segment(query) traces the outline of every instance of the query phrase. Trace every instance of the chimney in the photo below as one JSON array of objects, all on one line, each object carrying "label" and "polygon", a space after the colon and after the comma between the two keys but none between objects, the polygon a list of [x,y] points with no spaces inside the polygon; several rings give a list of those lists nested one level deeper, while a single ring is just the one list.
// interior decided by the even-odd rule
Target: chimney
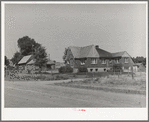
[{"label": "chimney", "polygon": [[96,45],[95,48],[99,48],[99,45]]}]

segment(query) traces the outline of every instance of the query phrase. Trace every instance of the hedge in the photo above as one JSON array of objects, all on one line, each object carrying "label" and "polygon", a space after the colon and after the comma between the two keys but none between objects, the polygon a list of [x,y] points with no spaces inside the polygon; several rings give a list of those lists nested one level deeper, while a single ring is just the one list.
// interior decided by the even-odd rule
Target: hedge
[{"label": "hedge", "polygon": [[63,66],[59,68],[59,73],[72,73],[73,72],[73,68],[71,68],[68,64],[67,66]]},{"label": "hedge", "polygon": [[79,67],[78,70],[80,72],[88,72],[87,68],[85,67]]}]

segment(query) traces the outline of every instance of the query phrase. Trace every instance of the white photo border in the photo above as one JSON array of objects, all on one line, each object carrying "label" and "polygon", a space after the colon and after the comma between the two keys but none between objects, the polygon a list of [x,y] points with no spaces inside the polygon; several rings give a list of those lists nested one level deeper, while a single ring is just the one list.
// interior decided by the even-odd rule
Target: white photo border
[{"label": "white photo border", "polygon": [[[1,83],[1,98],[2,96],[1,103],[1,107],[2,111],[1,116],[2,114],[2,120],[147,120],[148,118],[148,82],[146,82],[146,108],[81,108],[86,110],[85,112],[81,111],[74,111],[74,108],[5,108],[4,105],[4,60],[5,48],[4,50],[5,44],[4,45],[5,40],[5,24],[4,26],[5,20],[5,5],[8,4],[146,4],[146,50],[146,54],[147,62],[146,60],[147,65],[146,66],[148,67],[148,4],[147,2],[129,1],[131,2],[123,1],[120,2],[112,1],[93,2],[89,1],[70,2],[68,1],[57,1],[53,2],[53,1],[48,2],[34,1],[19,1],[21,2],[16,1],[10,2],[12,1],[2,1],[1,4],[1,13],[2,11],[1,18],[1,35],[2,33],[1,40],[2,40],[1,51],[2,55],[1,56]],[[148,69],[147,67],[146,70],[146,75],[147,73],[146,81],[148,81]],[[134,116],[131,115],[133,114]]]}]

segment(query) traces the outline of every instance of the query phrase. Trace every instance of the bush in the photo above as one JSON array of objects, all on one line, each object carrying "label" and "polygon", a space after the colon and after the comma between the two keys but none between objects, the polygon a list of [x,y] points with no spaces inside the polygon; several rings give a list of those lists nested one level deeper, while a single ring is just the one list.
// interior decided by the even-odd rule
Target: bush
[{"label": "bush", "polygon": [[86,67],[80,67],[78,68],[79,72],[87,72],[88,71]]},{"label": "bush", "polygon": [[68,64],[67,66],[63,66],[59,68],[59,73],[72,73],[73,72],[73,68],[71,68]]},{"label": "bush", "polygon": [[118,72],[122,71],[122,64],[114,64],[113,67],[113,71]]}]

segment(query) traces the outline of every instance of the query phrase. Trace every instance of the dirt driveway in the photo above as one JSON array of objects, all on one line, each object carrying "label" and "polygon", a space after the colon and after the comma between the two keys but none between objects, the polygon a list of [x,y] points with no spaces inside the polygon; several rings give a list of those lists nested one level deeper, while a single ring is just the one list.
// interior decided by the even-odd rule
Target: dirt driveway
[{"label": "dirt driveway", "polygon": [[58,86],[54,85],[55,82],[65,82],[63,81],[5,81],[5,85],[4,98],[5,99],[4,106],[7,107],[18,107],[22,108],[33,107],[39,108],[38,107],[56,107],[60,108],[65,107],[113,107],[145,107],[146,105],[146,95],[132,94],[116,93],[100,91],[83,89],[73,88]]}]

